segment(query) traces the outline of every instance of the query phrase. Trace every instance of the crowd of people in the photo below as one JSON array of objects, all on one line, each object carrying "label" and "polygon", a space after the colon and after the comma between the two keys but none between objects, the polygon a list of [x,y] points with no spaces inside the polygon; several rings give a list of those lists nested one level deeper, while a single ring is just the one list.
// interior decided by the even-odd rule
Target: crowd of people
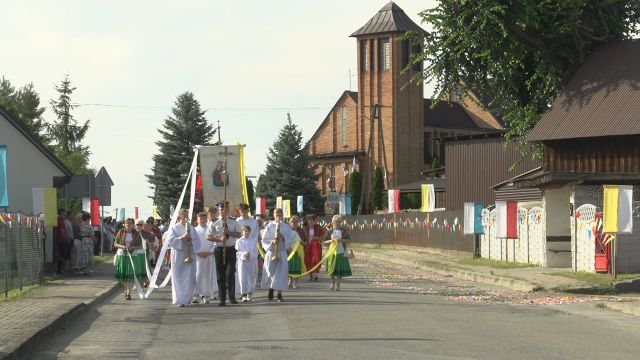
[{"label": "crowd of people", "polygon": [[[106,222],[107,241],[113,235],[113,247],[117,250],[115,258],[115,279],[123,284],[125,299],[131,300],[131,291],[135,288],[141,293],[151,278],[157,265],[169,270],[165,276],[171,275],[172,303],[180,307],[217,300],[219,306],[238,303],[237,294],[242,303],[250,302],[259,282],[261,288],[267,290],[267,300],[283,301],[283,292],[299,287],[299,278],[308,274],[310,281],[317,281],[322,265],[331,278],[331,291],[339,291],[342,278],[351,275],[351,268],[346,253],[350,239],[340,216],[334,216],[330,226],[324,228],[318,224],[316,215],[309,215],[302,219],[296,215],[285,221],[282,209],[274,209],[272,218],[254,218],[249,215],[249,205],[240,203],[238,217],[229,216],[228,203],[222,203],[190,218],[188,210],[181,210],[174,225],[169,228],[164,224],[154,223],[153,217],[146,221],[127,219],[122,229],[111,231],[112,223]],[[165,258],[160,259],[162,246],[166,243]],[[323,259],[323,244],[327,251]]]}]

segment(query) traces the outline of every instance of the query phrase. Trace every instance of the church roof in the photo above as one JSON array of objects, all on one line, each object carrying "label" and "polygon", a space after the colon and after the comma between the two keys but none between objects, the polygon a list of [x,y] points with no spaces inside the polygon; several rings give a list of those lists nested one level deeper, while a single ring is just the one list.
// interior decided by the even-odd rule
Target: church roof
[{"label": "church roof", "polygon": [[393,2],[390,2],[386,5],[363,26],[352,34],[351,37],[357,37],[367,35],[385,33],[393,33],[397,32],[404,33],[411,31],[419,33],[427,33],[420,26],[410,19],[402,9],[398,5]]},{"label": "church roof", "polygon": [[498,129],[490,126],[480,121],[473,116],[460,104],[456,102],[441,100],[432,109],[433,99],[424,99],[424,116],[423,123],[425,127],[447,128],[456,129],[468,129],[494,131]]}]

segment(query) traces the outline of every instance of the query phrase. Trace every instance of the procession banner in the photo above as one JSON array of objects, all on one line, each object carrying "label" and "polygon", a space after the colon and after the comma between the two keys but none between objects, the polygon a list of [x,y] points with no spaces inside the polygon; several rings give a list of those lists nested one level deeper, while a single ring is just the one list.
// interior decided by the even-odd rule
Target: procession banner
[{"label": "procession banner", "polygon": [[[230,145],[228,146],[203,146],[199,147],[199,152],[200,166],[203,183],[203,188],[204,206],[208,206],[212,207],[224,200],[224,189],[226,183],[227,200],[229,203],[229,208],[232,212],[244,201],[242,171],[243,164],[241,164],[241,151],[242,145]],[[225,158],[225,156],[227,167],[225,172]]]},{"label": "procession banner", "polygon": [[291,200],[287,199],[282,201],[283,217],[287,219],[291,218]]}]

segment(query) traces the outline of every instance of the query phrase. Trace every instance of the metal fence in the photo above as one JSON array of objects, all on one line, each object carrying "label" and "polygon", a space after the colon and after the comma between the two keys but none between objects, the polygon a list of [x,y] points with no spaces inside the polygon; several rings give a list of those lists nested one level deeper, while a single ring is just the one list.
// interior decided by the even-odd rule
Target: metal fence
[{"label": "metal fence", "polygon": [[[462,211],[443,211],[429,213],[409,212],[394,214],[388,214],[345,216],[344,221],[353,242],[373,244],[382,244],[405,245],[469,252],[473,253],[474,239],[472,235],[463,235],[462,227],[463,217]],[[321,225],[328,225],[331,220],[330,216],[321,219]]]},{"label": "metal fence", "polygon": [[12,213],[13,214],[0,214],[4,219],[0,223],[0,290],[5,298],[10,290],[21,289],[25,286],[40,283],[43,278],[43,240],[41,223],[39,218],[25,215]]}]

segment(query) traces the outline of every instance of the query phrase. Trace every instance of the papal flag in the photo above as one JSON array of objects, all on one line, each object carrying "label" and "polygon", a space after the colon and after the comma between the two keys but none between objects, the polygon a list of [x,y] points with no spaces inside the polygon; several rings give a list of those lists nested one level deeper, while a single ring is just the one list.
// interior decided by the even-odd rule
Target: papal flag
[{"label": "papal flag", "polygon": [[283,209],[283,200],[282,196],[278,196],[276,199],[276,208]]},{"label": "papal flag", "polygon": [[435,207],[435,192],[433,184],[421,184],[422,199],[422,203],[421,212],[430,212],[434,211]]},{"label": "papal flag", "polygon": [[389,213],[396,213],[400,212],[400,190],[398,189],[389,189],[388,192],[388,201]]},{"label": "papal flag", "polygon": [[633,186],[617,185],[604,185],[604,196],[603,219],[604,224],[603,233],[631,234],[633,227],[632,207],[633,195]]},{"label": "papal flag", "polygon": [[288,219],[291,218],[292,214],[291,213],[291,200],[287,199],[282,201],[283,217]]},{"label": "papal flag", "polygon": [[484,204],[480,202],[464,202],[464,235],[483,234],[484,230],[482,223],[482,216],[481,214],[484,207]]}]

